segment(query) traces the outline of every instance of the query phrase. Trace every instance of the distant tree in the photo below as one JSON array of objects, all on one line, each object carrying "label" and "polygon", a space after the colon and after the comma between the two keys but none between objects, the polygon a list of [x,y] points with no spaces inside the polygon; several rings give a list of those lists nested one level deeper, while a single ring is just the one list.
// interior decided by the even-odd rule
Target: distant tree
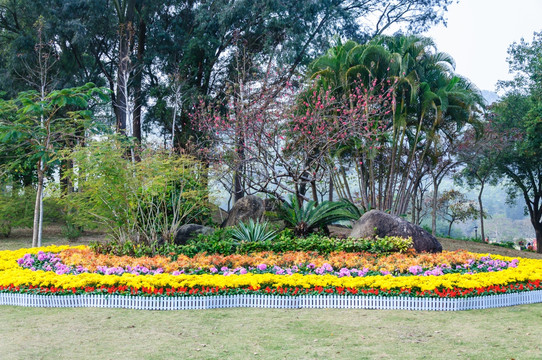
[{"label": "distant tree", "polygon": [[464,165],[463,169],[456,175],[456,182],[460,184],[465,184],[471,189],[479,187],[478,197],[480,228],[481,238],[485,239],[484,212],[482,197],[486,185],[496,185],[499,181],[498,173],[497,169],[505,148],[508,137],[494,131],[494,127],[490,119],[479,127],[478,132],[474,129],[469,129],[464,135],[458,150],[458,161]]},{"label": "distant tree", "polygon": [[457,221],[462,222],[472,219],[476,219],[479,215],[474,202],[465,198],[465,194],[453,189],[444,192],[438,199],[438,213],[443,219],[449,223],[448,230],[448,236],[450,236],[453,223]]},{"label": "distant tree", "polygon": [[535,33],[531,44],[524,41],[512,44],[508,50],[510,70],[514,73],[514,80],[500,83],[503,89],[507,90],[507,94],[494,107],[495,116],[494,120],[495,130],[501,139],[505,140],[505,145],[497,165],[498,174],[505,177],[508,181],[508,193],[511,198],[523,197],[525,205],[536,234],[538,252],[542,252],[542,61],[542,33]]}]

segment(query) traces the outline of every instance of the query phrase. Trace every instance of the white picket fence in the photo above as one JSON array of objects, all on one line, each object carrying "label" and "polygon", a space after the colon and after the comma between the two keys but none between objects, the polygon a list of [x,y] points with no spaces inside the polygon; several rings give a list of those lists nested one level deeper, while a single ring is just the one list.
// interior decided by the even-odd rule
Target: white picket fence
[{"label": "white picket fence", "polygon": [[268,295],[235,295],[213,296],[175,297],[153,297],[110,295],[42,295],[7,293],[0,293],[0,305],[10,305],[30,307],[82,307],[121,308],[147,310],[185,310],[246,307],[257,308],[331,308],[354,309],[411,310],[450,311],[495,308],[542,302],[542,290],[517,293],[454,299],[368,296],[342,296],[338,295],[316,296],[309,295],[296,297]]}]

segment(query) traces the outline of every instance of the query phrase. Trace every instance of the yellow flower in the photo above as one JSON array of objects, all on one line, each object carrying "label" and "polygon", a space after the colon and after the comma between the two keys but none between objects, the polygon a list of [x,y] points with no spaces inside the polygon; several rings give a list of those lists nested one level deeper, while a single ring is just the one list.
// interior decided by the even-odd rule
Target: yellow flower
[{"label": "yellow flower", "polygon": [[[59,275],[53,272],[35,271],[21,268],[16,261],[27,253],[35,254],[40,251],[49,252],[59,252],[69,249],[87,250],[84,246],[73,247],[63,246],[49,246],[40,248],[24,249],[13,251],[0,251],[0,286],[34,286],[55,287],[67,289],[71,288],[123,286],[138,288],[176,288],[183,287],[192,288],[196,287],[241,288],[252,286],[254,288],[277,287],[299,287],[303,288],[328,287],[391,289],[419,289],[423,291],[441,288],[476,288],[494,285],[505,285],[517,282],[542,280],[542,260],[520,258],[517,267],[495,272],[472,274],[448,274],[440,276],[394,276],[339,277],[332,275],[305,275],[298,273],[292,275],[256,274],[231,275],[227,276],[206,274],[202,275],[172,275],[167,273],[154,275],[136,275],[125,273],[121,276],[115,275],[102,275],[91,273],[85,273],[77,275]],[[492,258],[509,261],[514,258],[493,255]],[[468,253],[469,257],[479,258],[486,255]],[[421,261],[428,261],[429,256],[421,255]],[[273,257],[277,259],[276,254],[267,254],[267,258]],[[239,257],[239,261],[245,261],[244,258]],[[298,260],[297,255],[291,257]]]}]

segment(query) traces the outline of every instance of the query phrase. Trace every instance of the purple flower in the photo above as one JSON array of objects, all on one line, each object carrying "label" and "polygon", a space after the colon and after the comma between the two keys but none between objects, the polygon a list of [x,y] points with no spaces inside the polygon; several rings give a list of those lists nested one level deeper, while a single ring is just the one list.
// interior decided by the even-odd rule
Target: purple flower
[{"label": "purple flower", "polygon": [[259,264],[257,267],[257,269],[261,271],[265,271],[267,269],[267,265],[265,264]]},{"label": "purple flower", "polygon": [[422,272],[423,270],[421,266],[417,265],[409,267],[408,271],[414,275],[416,275]]}]

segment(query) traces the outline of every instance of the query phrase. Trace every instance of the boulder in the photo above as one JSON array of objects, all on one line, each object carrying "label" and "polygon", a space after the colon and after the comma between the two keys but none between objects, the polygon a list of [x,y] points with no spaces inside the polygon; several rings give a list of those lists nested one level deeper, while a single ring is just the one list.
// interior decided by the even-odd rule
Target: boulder
[{"label": "boulder", "polygon": [[191,238],[195,237],[200,234],[208,235],[214,232],[213,228],[197,224],[185,224],[180,227],[177,232],[174,241],[175,245],[185,245]]},{"label": "boulder", "polygon": [[273,198],[268,198],[263,200],[264,207],[264,211],[267,212],[276,212],[280,209],[281,205],[281,201],[279,199]]},{"label": "boulder", "polygon": [[265,208],[264,205],[263,200],[253,195],[249,195],[242,198],[237,201],[229,213],[228,218],[222,223],[222,227],[234,226],[241,222],[248,222],[249,219],[256,221],[261,219],[264,213]]},{"label": "boulder", "polygon": [[423,252],[429,252],[431,253],[442,252],[442,247],[438,240],[419,226],[413,224],[400,217],[377,210],[371,210],[363,215],[353,226],[350,237],[355,238],[369,238],[391,236],[408,237],[412,237],[415,249],[418,253]]}]

